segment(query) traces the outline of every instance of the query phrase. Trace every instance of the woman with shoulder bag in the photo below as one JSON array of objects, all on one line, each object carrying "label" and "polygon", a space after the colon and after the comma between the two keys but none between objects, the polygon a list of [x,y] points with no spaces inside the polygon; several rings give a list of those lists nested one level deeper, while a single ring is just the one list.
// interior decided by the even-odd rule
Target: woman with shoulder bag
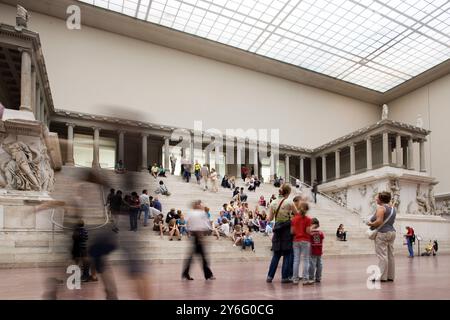
[{"label": "woman with shoulder bag", "polygon": [[273,229],[272,248],[273,254],[268,273],[266,282],[271,283],[275,275],[279,261],[283,256],[282,269],[282,283],[289,283],[291,282],[293,262],[292,258],[293,242],[292,244],[293,238],[291,232],[291,218],[297,211],[293,203],[288,201],[288,198],[291,192],[291,187],[287,184],[283,184],[279,190],[279,198],[272,202],[269,207],[270,209],[267,221],[271,221],[275,218],[275,224]]},{"label": "woman with shoulder bag", "polygon": [[381,282],[394,281],[395,275],[394,243],[396,235],[396,231],[394,227],[394,223],[396,218],[396,209],[390,205],[391,199],[391,194],[388,192],[381,192],[376,196],[377,210],[374,216],[373,215],[367,225],[371,227],[369,238],[375,241],[375,251],[379,261],[379,266],[381,275],[380,279],[373,279],[373,281],[380,280]]}]

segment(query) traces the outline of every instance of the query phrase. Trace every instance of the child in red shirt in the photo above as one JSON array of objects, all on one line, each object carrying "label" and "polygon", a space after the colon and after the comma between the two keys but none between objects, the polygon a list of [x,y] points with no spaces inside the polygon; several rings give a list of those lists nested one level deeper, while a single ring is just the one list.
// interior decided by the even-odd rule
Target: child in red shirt
[{"label": "child in red shirt", "polygon": [[[310,257],[310,251],[311,247],[310,238],[311,218],[307,216],[307,214],[309,207],[307,203],[302,201],[301,196],[296,196],[293,201],[296,208],[300,211],[291,221],[291,229],[293,236],[293,251],[294,255],[293,270],[293,284],[297,285],[302,278],[303,281],[303,285],[310,285],[314,283],[309,277]],[[301,257],[303,257],[303,274],[301,279],[299,273]]]},{"label": "child in red shirt", "polygon": [[309,280],[315,280],[316,283],[320,283],[322,275],[322,264],[323,244],[324,236],[323,231],[319,230],[320,224],[318,218],[312,218],[312,224],[310,237],[311,243],[311,252],[309,274]]}]

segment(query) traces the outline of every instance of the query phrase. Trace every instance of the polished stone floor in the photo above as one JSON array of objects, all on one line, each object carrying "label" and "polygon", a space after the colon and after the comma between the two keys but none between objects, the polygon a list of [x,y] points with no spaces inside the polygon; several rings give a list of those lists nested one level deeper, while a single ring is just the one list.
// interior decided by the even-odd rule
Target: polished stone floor
[{"label": "polished stone floor", "polygon": [[[180,280],[181,264],[149,264],[145,266],[151,299],[163,299],[176,300],[191,299],[238,300],[242,299],[251,300],[265,300],[280,299],[284,300],[309,299],[384,299],[388,300],[403,299],[409,300],[420,299],[450,299],[450,256],[418,257],[409,260],[406,256],[396,256],[396,281],[392,283],[382,283],[380,289],[368,289],[367,284],[368,277],[367,268],[377,262],[375,256],[328,258],[324,260],[323,283],[306,287],[280,283],[280,268],[272,284],[267,284],[265,280],[269,261],[213,263],[211,267],[217,280],[205,281],[202,276],[199,262],[194,263],[191,274],[195,281]],[[45,278],[52,277],[63,279],[68,277],[61,268],[34,268],[30,269],[0,269],[0,299],[43,299]],[[138,299],[136,286],[143,283],[132,280],[128,275],[128,267],[123,265],[114,265],[112,268],[119,299]],[[59,286],[58,299],[104,299],[103,283],[99,282],[82,283],[81,290],[68,290],[65,284]]]}]

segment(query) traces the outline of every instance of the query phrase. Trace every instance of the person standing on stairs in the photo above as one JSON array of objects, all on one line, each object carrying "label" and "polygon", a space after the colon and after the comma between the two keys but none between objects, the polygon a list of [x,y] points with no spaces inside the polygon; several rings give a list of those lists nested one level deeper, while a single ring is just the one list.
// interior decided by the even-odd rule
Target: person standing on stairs
[{"label": "person standing on stairs", "polygon": [[182,273],[182,279],[190,280],[194,280],[190,275],[190,267],[194,255],[197,254],[201,256],[204,276],[206,280],[216,280],[209,266],[204,247],[203,238],[207,232],[211,232],[211,227],[207,218],[205,214],[204,207],[201,200],[197,200],[192,203],[192,210],[187,214],[186,219],[186,223],[187,227],[191,234],[193,241],[193,247],[188,259],[185,261]]},{"label": "person standing on stairs", "polygon": [[200,177],[201,166],[198,162],[198,160],[196,160],[194,166],[194,173],[198,184],[200,184],[200,183],[201,175]]},{"label": "person standing on stairs", "polygon": [[111,203],[113,196],[114,198],[115,193],[115,189],[111,188],[113,189],[110,189],[110,193],[108,194],[107,199],[105,205],[106,208],[107,206],[108,213],[111,219]]},{"label": "person standing on stairs", "polygon": [[170,156],[171,170],[171,175],[174,175],[176,164],[177,159],[173,154],[173,152]]},{"label": "person standing on stairs", "polygon": [[204,185],[203,184],[203,189],[205,192],[208,188],[208,187],[207,183],[209,174],[209,169],[206,163],[204,163],[200,171],[201,177],[202,180]]},{"label": "person standing on stairs", "polygon": [[314,180],[312,188],[311,192],[312,191],[313,198],[315,203],[317,203],[317,198],[318,188],[318,184],[317,180]]},{"label": "person standing on stairs", "polygon": [[150,202],[150,201],[147,190],[143,190],[141,195],[139,197],[141,208],[140,206],[139,219],[140,219],[141,213],[143,210],[144,214],[144,227],[146,227],[148,223],[149,214]]},{"label": "person standing on stairs", "polygon": [[128,205],[129,207],[130,229],[130,231],[137,231],[137,225],[138,215],[140,208],[140,204],[139,197],[136,192],[131,192],[131,198],[130,196]]}]

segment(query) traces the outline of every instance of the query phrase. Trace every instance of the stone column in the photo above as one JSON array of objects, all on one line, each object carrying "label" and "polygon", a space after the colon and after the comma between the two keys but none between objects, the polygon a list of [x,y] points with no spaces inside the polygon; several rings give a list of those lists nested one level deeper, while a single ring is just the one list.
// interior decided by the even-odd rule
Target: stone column
[{"label": "stone column", "polygon": [[382,135],[383,145],[383,166],[389,166],[390,163],[389,158],[389,136],[388,132],[384,132]]},{"label": "stone column", "polygon": [[142,153],[141,166],[141,171],[146,171],[148,170],[147,151],[147,142],[148,134],[144,133],[141,133],[142,141],[142,145],[141,149]]},{"label": "stone column", "polygon": [[236,156],[236,179],[240,179],[241,177],[241,171],[242,159],[242,155],[239,141],[237,141]]},{"label": "stone column", "polygon": [[164,166],[166,170],[166,171],[170,172],[171,167],[170,166],[170,139],[169,137],[165,137],[164,140],[164,151],[165,155],[164,162]]},{"label": "stone column", "polygon": [[419,148],[420,150],[420,171],[422,172],[426,172],[425,155],[425,140],[420,140]]},{"label": "stone column", "polygon": [[32,112],[32,81],[31,60],[31,56],[29,51],[23,50],[21,56],[21,100],[20,111],[28,111]]},{"label": "stone column", "polygon": [[36,114],[36,72],[35,67],[32,66],[31,73],[31,108],[33,112],[33,114]]},{"label": "stone column", "polygon": [[322,183],[328,182],[327,181],[327,172],[326,161],[327,155],[325,154],[321,156],[322,158]]},{"label": "stone column", "polygon": [[317,158],[313,157],[311,159],[311,186],[316,179],[317,181],[317,166],[316,159]]},{"label": "stone column", "polygon": [[195,162],[194,155],[195,157],[194,152],[194,142],[192,138],[191,140],[189,148],[190,146],[190,162],[192,166],[192,168]]},{"label": "stone column", "polygon": [[396,136],[396,164],[399,168],[403,167],[401,159],[402,155],[401,140],[401,136],[402,135],[398,134]]},{"label": "stone column", "polygon": [[210,151],[207,147],[207,149],[205,149],[205,162],[208,166],[209,168],[210,166]]},{"label": "stone column", "polygon": [[367,170],[372,170],[373,166],[372,153],[372,136],[371,138],[370,136],[366,138],[366,142],[367,166],[366,164]]},{"label": "stone column", "polygon": [[41,98],[40,100],[41,94],[41,89],[39,85],[36,88],[35,106],[35,118],[40,121],[41,121],[41,103],[40,105]]},{"label": "stone column", "polygon": [[336,179],[340,179],[340,151],[339,149],[335,151],[335,165]]},{"label": "stone column", "polygon": [[410,170],[414,170],[414,152],[413,139],[414,138],[410,137],[408,139],[408,169]]},{"label": "stone column", "polygon": [[258,153],[258,148],[256,144],[253,147],[253,158],[254,162],[253,166],[254,170],[256,176],[259,177],[259,170]]},{"label": "stone column", "polygon": [[92,168],[97,169],[101,168],[100,167],[99,158],[99,144],[100,132],[100,128],[96,127],[94,127],[94,138],[93,153],[93,157]]},{"label": "stone column", "polygon": [[290,172],[289,168],[290,164],[290,155],[286,154],[285,157],[285,181],[286,183],[290,183]]},{"label": "stone column", "polygon": [[[220,149],[216,146],[214,150],[215,150],[215,169],[217,173],[218,174],[219,174],[220,164],[219,165],[220,157]],[[192,145],[191,146],[192,148]]]},{"label": "stone column", "polygon": [[[41,121],[44,122],[45,122],[45,115],[46,103],[43,101],[41,105],[40,116]],[[42,90],[43,92],[43,94],[45,94],[44,92],[46,91]]]},{"label": "stone column", "polygon": [[350,146],[350,175],[355,175],[356,171],[356,160],[355,147],[355,143],[351,143]]},{"label": "stone column", "polygon": [[274,176],[277,174],[276,169],[276,157],[275,153],[271,151],[270,160],[270,169],[271,167],[270,178],[272,182],[274,180]]},{"label": "stone column", "polygon": [[305,159],[302,155],[300,158],[300,181],[303,182],[304,182],[305,177],[304,166],[304,159]]},{"label": "stone column", "polygon": [[118,160],[121,160],[125,168],[124,150],[124,136],[125,132],[124,130],[120,130],[118,131],[119,135],[119,139],[118,152]]},{"label": "stone column", "polygon": [[75,124],[71,123],[66,123],[67,129],[68,127],[67,140],[67,148],[66,161],[65,165],[68,166],[74,166],[74,157],[73,146],[74,134],[74,130]]}]

